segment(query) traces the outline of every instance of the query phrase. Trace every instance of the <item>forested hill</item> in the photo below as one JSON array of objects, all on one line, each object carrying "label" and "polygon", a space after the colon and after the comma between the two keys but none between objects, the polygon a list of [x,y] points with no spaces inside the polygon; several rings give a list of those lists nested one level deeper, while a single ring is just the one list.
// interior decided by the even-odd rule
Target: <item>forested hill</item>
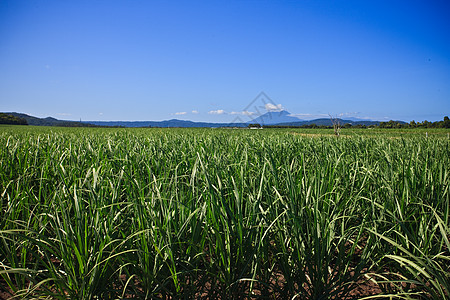
[{"label": "forested hill", "polygon": [[19,125],[28,125],[26,119],[10,114],[4,113],[0,113],[0,124]]},{"label": "forested hill", "polygon": [[[40,118],[21,113],[13,112],[9,112],[5,113],[0,113],[0,114],[4,115],[8,115],[15,118],[23,120],[27,123],[22,125],[26,125],[26,124],[30,125],[39,126],[50,126],[73,127],[99,127],[92,124],[80,122],[72,121],[60,120],[50,117],[44,118]],[[2,123],[5,124],[13,124],[11,123]]]}]

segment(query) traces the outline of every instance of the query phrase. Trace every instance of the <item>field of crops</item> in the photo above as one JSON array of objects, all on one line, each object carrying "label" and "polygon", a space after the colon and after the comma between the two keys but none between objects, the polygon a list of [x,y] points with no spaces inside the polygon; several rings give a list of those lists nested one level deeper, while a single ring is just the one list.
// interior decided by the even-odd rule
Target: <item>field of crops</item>
[{"label": "field of crops", "polygon": [[410,131],[403,132],[367,130],[343,131],[339,138],[332,135],[332,130],[321,131],[285,129],[244,130],[220,129],[84,129],[0,126],[0,297],[64,299],[110,299],[125,298],[150,299],[348,299],[390,295],[394,299],[445,299],[450,293],[449,215],[450,211],[450,142],[447,131]]}]

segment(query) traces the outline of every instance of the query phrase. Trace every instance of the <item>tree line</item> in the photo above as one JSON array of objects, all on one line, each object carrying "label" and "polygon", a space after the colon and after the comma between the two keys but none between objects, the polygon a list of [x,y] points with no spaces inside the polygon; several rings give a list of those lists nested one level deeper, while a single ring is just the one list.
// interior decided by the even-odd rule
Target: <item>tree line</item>
[{"label": "tree line", "polygon": [[448,116],[445,116],[443,120],[441,121],[431,122],[426,120],[422,122],[415,122],[413,119],[411,122],[407,123],[401,123],[393,121],[392,120],[387,122],[382,122],[377,126],[380,128],[450,128],[450,120]]},{"label": "tree line", "polygon": [[[450,119],[446,115],[442,121],[431,122],[426,120],[422,122],[415,122],[414,120],[408,123],[404,122],[395,121],[391,120],[386,122],[380,122],[378,125],[374,124],[370,125],[360,124],[353,124],[349,123],[339,124],[340,128],[388,128],[386,129],[395,128],[399,129],[402,128],[450,128]],[[334,129],[333,125],[319,125],[315,124],[293,125],[269,125],[251,124],[247,127],[279,128],[300,128],[323,129]]]}]

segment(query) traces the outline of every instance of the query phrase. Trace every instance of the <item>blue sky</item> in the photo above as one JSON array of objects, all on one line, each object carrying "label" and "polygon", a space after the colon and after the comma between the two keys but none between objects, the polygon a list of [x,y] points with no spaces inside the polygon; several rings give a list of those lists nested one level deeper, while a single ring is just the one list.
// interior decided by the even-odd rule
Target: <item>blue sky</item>
[{"label": "blue sky", "polygon": [[439,120],[450,113],[450,5],[448,1],[383,1],[314,1],[310,0],[288,1],[116,1],[112,0],[74,1],[33,1],[1,0],[0,5],[0,111],[22,112],[41,117],[52,116],[60,119],[81,120],[165,120],[174,118],[201,121],[227,122],[239,116],[255,116],[263,111],[250,104],[262,90],[271,98],[267,110],[285,109],[303,119],[332,116],[367,118],[380,120],[391,119],[408,121]]}]

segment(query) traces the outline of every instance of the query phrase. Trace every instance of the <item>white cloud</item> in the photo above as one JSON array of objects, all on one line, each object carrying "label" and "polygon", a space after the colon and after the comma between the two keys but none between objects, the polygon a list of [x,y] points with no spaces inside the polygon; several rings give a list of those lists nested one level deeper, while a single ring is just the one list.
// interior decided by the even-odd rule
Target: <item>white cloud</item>
[{"label": "white cloud", "polygon": [[69,113],[57,113],[58,116],[70,116],[73,114]]},{"label": "white cloud", "polygon": [[301,113],[299,114],[289,114],[288,116],[292,117],[303,118],[318,118],[329,117],[329,115],[325,114],[315,114],[305,113]]},{"label": "white cloud", "polygon": [[221,109],[217,110],[209,111],[208,114],[216,114],[220,115],[225,113],[225,111]]},{"label": "white cloud", "polygon": [[364,120],[376,120],[377,118],[366,116],[357,116],[359,117],[354,117],[356,118]]},{"label": "white cloud", "polygon": [[102,112],[97,113],[101,116],[105,113]]},{"label": "white cloud", "polygon": [[[314,119],[325,118],[329,119],[331,114],[319,113],[300,113],[298,114],[289,114],[290,117],[295,117],[306,120],[310,120]],[[349,118],[353,117],[354,118],[370,120],[375,120],[376,118],[369,117],[359,115],[362,113],[358,112],[344,112],[346,113],[332,114],[331,115],[334,118],[343,118],[341,119]]]},{"label": "white cloud", "polygon": [[373,118],[365,116],[361,116],[361,112],[347,112],[339,114],[340,117],[345,118],[351,117],[361,119],[365,119],[370,120],[368,119],[373,119]]},{"label": "white cloud", "polygon": [[281,104],[275,105],[270,103],[266,103],[265,105],[265,109],[270,112],[278,112],[283,110],[284,109]]},{"label": "white cloud", "polygon": [[[353,118],[365,120],[375,120],[378,118],[374,118],[369,116],[363,116],[361,112],[345,112],[334,115],[335,114],[331,114],[332,117],[335,117],[343,119],[349,118],[349,119]],[[328,117],[330,117],[330,114],[327,114]]]},{"label": "white cloud", "polygon": [[187,114],[187,112],[176,112],[175,115],[183,115]]},{"label": "white cloud", "polygon": [[196,110],[192,110],[193,115],[194,114],[198,114],[199,112]]},{"label": "white cloud", "polygon": [[246,111],[236,112],[234,111],[229,114],[234,115],[240,115],[251,116],[255,114],[255,112]]}]

